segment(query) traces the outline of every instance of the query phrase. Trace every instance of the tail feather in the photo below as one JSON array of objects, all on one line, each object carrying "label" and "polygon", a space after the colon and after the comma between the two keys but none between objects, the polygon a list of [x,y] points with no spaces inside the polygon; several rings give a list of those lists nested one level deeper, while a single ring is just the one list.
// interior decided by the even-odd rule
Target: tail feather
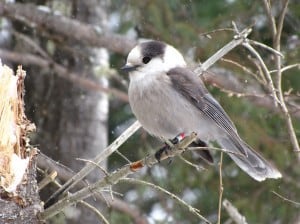
[{"label": "tail feather", "polygon": [[[252,148],[239,138],[238,140],[240,144],[239,145],[243,148],[238,148],[237,144],[228,137],[224,138],[218,140],[218,143],[225,149],[233,153],[228,153],[228,154],[240,168],[253,178],[258,181],[263,181],[267,178],[272,178],[276,179],[282,177],[281,173],[273,166],[259,154],[252,149]],[[246,155],[241,154],[241,152],[245,152]]]}]

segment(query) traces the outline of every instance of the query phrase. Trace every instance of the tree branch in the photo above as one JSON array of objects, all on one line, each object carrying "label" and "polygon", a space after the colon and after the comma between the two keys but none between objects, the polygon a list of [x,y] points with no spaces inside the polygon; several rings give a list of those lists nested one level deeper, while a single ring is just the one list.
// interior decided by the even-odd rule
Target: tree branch
[{"label": "tree branch", "polygon": [[[275,55],[275,64],[277,72],[277,81],[276,83],[277,95],[280,102],[280,107],[283,113],[286,123],[291,142],[293,147],[293,149],[296,153],[296,158],[297,156],[299,163],[300,161],[300,150],[299,145],[290,114],[286,104],[285,101],[282,89],[282,61],[281,57],[276,54]],[[270,9],[271,7],[270,3],[265,0],[264,0],[265,8],[267,14],[269,19],[269,21],[272,25],[273,44],[273,48],[280,53],[281,49],[281,42],[280,44],[284,19],[288,8],[289,0],[284,0],[282,4],[283,4],[279,17],[277,27],[276,26],[275,18],[272,14]]]},{"label": "tree branch", "polygon": [[[105,200],[112,208],[129,215],[133,220],[135,224],[146,224],[148,223],[146,219],[138,208],[124,201],[119,198],[112,198],[108,196],[106,198],[105,194],[100,194],[103,195],[97,194],[96,193],[95,197],[100,200],[103,201],[105,196]],[[41,153],[39,153],[37,157],[37,166],[42,169],[47,170],[58,173],[57,174],[57,178],[61,180],[62,181],[67,181],[73,177],[75,173],[74,171],[60,163],[53,160],[49,157]],[[88,184],[88,183],[83,180],[82,180],[78,183],[78,187],[83,188],[89,185]]]},{"label": "tree branch", "polygon": [[180,198],[176,195],[172,193],[157,185],[142,180],[138,180],[131,178],[124,178],[120,180],[123,182],[135,183],[144,185],[149,186],[168,195],[172,198],[188,209],[188,211],[192,213],[198,217],[206,223],[211,224],[211,222],[201,215],[199,210],[193,207]]},{"label": "tree branch", "polygon": [[106,93],[111,94],[119,99],[123,101],[128,102],[128,97],[127,93],[125,93],[117,89],[110,87],[105,87],[96,82],[97,81],[87,79],[81,77],[87,77],[84,75],[69,71],[68,69],[53,61],[48,60],[32,54],[24,53],[19,53],[8,51],[0,48],[0,58],[18,63],[25,65],[34,65],[38,66],[42,68],[47,68],[54,71],[57,75],[57,76],[65,79],[87,90],[92,90]]},{"label": "tree branch", "polygon": [[107,30],[103,30],[99,27],[95,27],[91,25],[86,24],[52,12],[48,12],[42,9],[31,4],[11,3],[2,3],[0,6],[0,16],[8,17],[13,20],[19,21],[29,26],[37,29],[41,31],[46,30],[59,34],[70,40],[74,40],[80,43],[91,46],[103,47],[115,52],[123,54],[127,54],[133,46],[135,46],[136,42],[135,40],[131,40],[119,34],[111,33]]},{"label": "tree branch", "polygon": [[[140,123],[136,120],[130,127],[121,134],[118,138],[99,154],[97,155],[93,161],[94,163],[98,164],[102,162],[104,160],[116,150],[132,135],[141,127]],[[87,163],[83,168],[70,179],[59,189],[49,198],[45,205],[46,208],[48,206],[46,205],[51,205],[56,198],[61,194],[64,192],[68,191],[80,181],[93,170],[97,167],[92,163]]]},{"label": "tree branch", "polygon": [[[158,163],[154,153],[150,156],[148,156],[141,160],[126,165],[114,172],[100,180],[82,189],[75,193],[60,200],[56,203],[48,208],[42,213],[40,214],[40,218],[45,220],[53,216],[58,213],[67,206],[77,203],[77,202],[86,198],[90,196],[95,192],[99,191],[105,187],[116,184],[123,178],[134,172],[135,172],[146,166],[150,167]],[[196,138],[196,134],[194,133],[182,140],[182,141],[166,154],[162,154],[161,161],[162,161],[168,158],[173,157],[182,153],[184,149],[188,147]],[[91,168],[95,167],[92,163]],[[105,156],[101,158],[106,158]],[[87,165],[90,166],[90,163]]]},{"label": "tree branch", "polygon": [[222,177],[222,170],[223,156],[223,152],[221,152],[221,154],[219,164],[219,197],[218,214],[218,220],[217,224],[220,224],[221,222],[221,214],[222,202],[223,190],[224,192]]}]

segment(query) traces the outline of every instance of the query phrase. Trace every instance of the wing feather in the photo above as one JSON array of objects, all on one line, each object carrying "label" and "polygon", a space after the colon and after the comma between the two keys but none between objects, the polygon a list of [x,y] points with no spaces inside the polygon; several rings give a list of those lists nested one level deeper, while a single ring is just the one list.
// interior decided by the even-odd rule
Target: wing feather
[{"label": "wing feather", "polygon": [[178,91],[185,97],[195,106],[206,116],[214,121],[220,129],[224,130],[231,139],[233,143],[237,146],[241,153],[246,155],[237,132],[236,128],[231,120],[224,110],[221,106],[213,97],[207,90],[201,79],[197,77],[195,73],[185,68],[179,68],[179,67],[171,70],[167,73],[170,78],[174,88]]}]

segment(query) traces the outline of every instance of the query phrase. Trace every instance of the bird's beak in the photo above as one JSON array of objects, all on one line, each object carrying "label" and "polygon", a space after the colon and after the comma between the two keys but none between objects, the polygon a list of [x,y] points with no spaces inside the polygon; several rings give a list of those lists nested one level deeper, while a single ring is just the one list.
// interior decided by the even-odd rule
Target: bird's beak
[{"label": "bird's beak", "polygon": [[130,72],[136,70],[137,67],[140,67],[137,65],[132,65],[128,63],[122,67],[121,68],[122,71],[126,72]]}]

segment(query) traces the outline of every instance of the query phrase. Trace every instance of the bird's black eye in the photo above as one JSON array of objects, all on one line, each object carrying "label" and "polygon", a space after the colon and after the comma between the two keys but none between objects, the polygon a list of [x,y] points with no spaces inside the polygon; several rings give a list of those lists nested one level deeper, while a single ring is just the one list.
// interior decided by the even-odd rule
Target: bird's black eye
[{"label": "bird's black eye", "polygon": [[152,59],[151,58],[146,56],[147,57],[143,57],[142,62],[145,64],[150,63],[148,62]]}]

